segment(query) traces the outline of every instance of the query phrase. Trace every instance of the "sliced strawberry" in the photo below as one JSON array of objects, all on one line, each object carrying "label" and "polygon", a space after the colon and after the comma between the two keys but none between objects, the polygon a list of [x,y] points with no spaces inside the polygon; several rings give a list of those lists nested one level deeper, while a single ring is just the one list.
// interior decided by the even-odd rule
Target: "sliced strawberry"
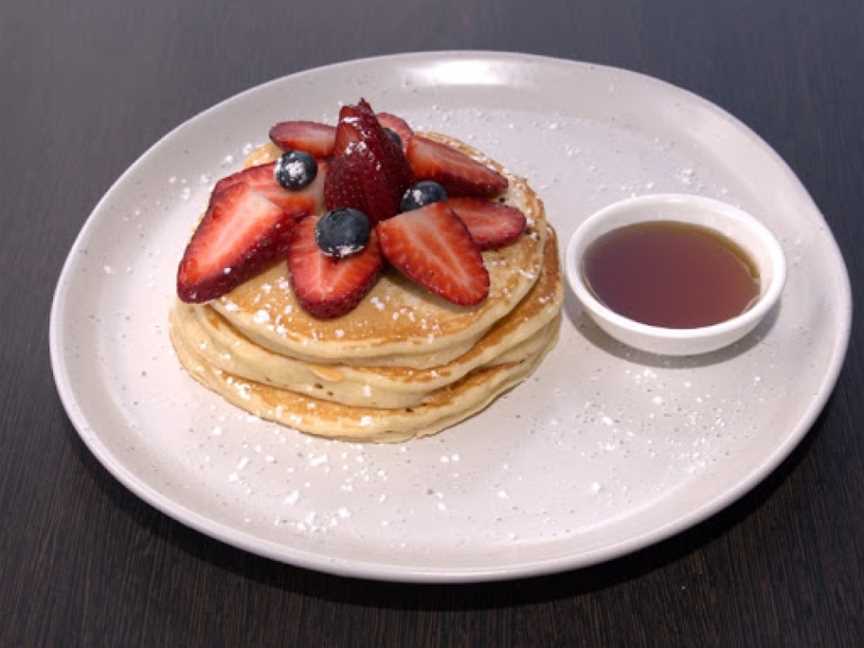
[{"label": "sliced strawberry", "polygon": [[[287,121],[274,124],[269,133],[271,141],[283,150],[303,150],[319,158],[329,157],[333,153],[336,142],[336,127],[314,121]],[[382,127],[386,127],[395,131],[400,137],[403,143],[403,151],[414,132],[406,122],[396,115],[381,112],[376,115]]]},{"label": "sliced strawberry", "polygon": [[340,109],[339,119],[335,131],[333,153],[334,157],[338,157],[346,153],[349,145],[361,141],[362,137],[362,127],[364,121],[366,129],[372,128],[367,111],[362,110],[362,106],[346,105]]},{"label": "sliced strawberry", "polygon": [[334,150],[334,155],[324,189],[325,205],[329,210],[348,206],[365,212],[373,225],[379,221],[397,214],[402,194],[412,182],[411,172],[404,155],[397,144],[387,136],[368,103],[362,100],[357,106],[347,105],[341,109]]},{"label": "sliced strawberry", "polygon": [[509,183],[503,176],[452,147],[420,136],[414,136],[409,140],[406,155],[412,170],[417,179],[433,180],[441,184],[451,196],[468,196],[493,197],[505,191]]},{"label": "sliced strawberry", "polygon": [[309,214],[319,211],[323,201],[323,188],[328,168],[327,164],[321,161],[314,181],[301,191],[286,191],[274,178],[274,163],[248,168],[220,180],[214,187],[206,213],[187,247],[178,270],[177,290],[181,301],[196,303],[219,297],[266,268],[270,264],[286,255],[295,223]]},{"label": "sliced strawberry", "polygon": [[177,292],[181,300],[188,303],[200,303],[219,297],[263,270],[271,263],[286,254],[298,213],[284,210],[246,183],[239,182],[223,188],[212,200],[211,204],[188,245],[178,269]]},{"label": "sliced strawberry", "polygon": [[324,255],[315,240],[315,229],[319,216],[308,216],[296,226],[288,254],[288,262],[293,290],[301,306],[312,315],[321,318],[334,318],[345,314],[353,309],[373,286],[382,267],[383,261],[375,232],[371,232],[368,244],[361,252],[338,260]]},{"label": "sliced strawberry", "polygon": [[221,179],[214,187],[211,200],[223,190],[237,184],[247,184],[277,205],[301,217],[307,214],[319,211],[323,203],[323,191],[328,168],[327,162],[319,159],[317,174],[313,182],[301,190],[295,191],[283,188],[277,181],[274,174],[275,162],[248,168]]},{"label": "sliced strawberry", "polygon": [[335,140],[336,131],[335,127],[313,121],[286,121],[275,124],[269,131],[269,137],[274,144],[283,150],[300,150],[305,151],[318,158],[329,157],[332,153]]},{"label": "sliced strawberry", "polygon": [[449,199],[446,204],[455,211],[456,215],[466,226],[472,238],[481,250],[493,249],[503,247],[512,243],[519,238],[526,226],[526,217],[520,210],[503,204],[479,198],[462,197]]},{"label": "sliced strawberry", "polygon": [[379,235],[382,252],[389,262],[409,278],[451,302],[461,305],[474,305],[484,300],[488,295],[490,279],[479,250],[470,235],[466,227],[446,204],[438,202],[410,212],[405,212],[378,224],[376,229]]},{"label": "sliced strawberry", "polygon": [[407,148],[408,141],[413,137],[414,133],[406,121],[399,117],[390,113],[381,112],[376,115],[378,120],[382,127],[389,128],[398,134],[402,142],[403,153]]}]

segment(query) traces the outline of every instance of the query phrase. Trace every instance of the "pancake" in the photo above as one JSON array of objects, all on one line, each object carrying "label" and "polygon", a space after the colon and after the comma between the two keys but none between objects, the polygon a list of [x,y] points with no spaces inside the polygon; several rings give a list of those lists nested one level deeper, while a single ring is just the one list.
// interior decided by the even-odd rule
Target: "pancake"
[{"label": "pancake", "polygon": [[397,442],[436,433],[484,409],[499,395],[516,385],[533,372],[557,340],[558,326],[550,328],[545,345],[534,355],[519,362],[510,362],[476,370],[451,385],[435,391],[422,405],[412,408],[389,409],[352,407],[309,397],[294,392],[244,380],[206,363],[192,346],[188,345],[171,330],[172,340],[180,360],[193,378],[239,407],[255,415],[313,435],[352,441]]},{"label": "pancake", "polygon": [[556,327],[563,296],[556,237],[550,227],[546,240],[543,266],[538,280],[514,309],[499,321],[468,351],[450,362],[428,369],[393,367],[362,367],[347,365],[319,365],[279,355],[257,345],[240,334],[220,315],[208,306],[176,304],[171,321],[174,334],[195,349],[203,362],[238,377],[345,405],[379,408],[398,408],[419,405],[433,392],[457,381],[474,369],[521,361],[535,355],[546,343],[550,327]]},{"label": "pancake", "polygon": [[[557,340],[563,296],[556,235],[546,221],[543,204],[524,179],[516,177],[469,146],[445,136],[428,134],[495,168],[508,178],[509,188],[500,201],[520,209],[528,219],[527,233],[508,247],[482,252],[490,277],[490,296],[477,306],[460,308],[409,281],[393,269],[386,270],[358,307],[340,318],[322,321],[304,312],[293,295],[286,262],[281,262],[222,297],[204,305],[176,304],[171,313],[170,336],[179,360],[193,378],[245,411],[313,435],[355,441],[396,442],[433,434],[479,412],[534,371]],[[257,148],[246,160],[246,166],[268,162],[282,153],[271,144]]]},{"label": "pancake", "polygon": [[[264,273],[246,282],[210,304],[237,332],[257,345],[277,354],[313,363],[384,367],[429,368],[446,364],[467,353],[490,328],[516,306],[534,285],[540,273],[547,230],[543,204],[524,179],[515,176],[467,145],[442,135],[428,134],[430,138],[445,142],[494,168],[507,177],[510,185],[503,201],[521,209],[528,219],[527,233],[510,246],[482,252],[490,277],[490,296],[479,305],[467,308],[453,305],[410,281],[391,268],[386,270],[370,292],[355,309],[340,318],[323,321],[305,312],[299,305],[292,292],[286,262],[279,263]],[[260,164],[279,154],[277,148],[266,146],[253,153],[253,162]]]}]

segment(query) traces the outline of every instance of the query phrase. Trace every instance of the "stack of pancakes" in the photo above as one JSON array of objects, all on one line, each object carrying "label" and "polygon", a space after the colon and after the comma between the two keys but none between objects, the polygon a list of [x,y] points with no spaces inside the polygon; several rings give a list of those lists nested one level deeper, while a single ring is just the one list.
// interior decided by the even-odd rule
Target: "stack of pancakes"
[{"label": "stack of pancakes", "polygon": [[[300,307],[291,289],[287,265],[284,261],[204,306],[177,302],[171,314],[171,338],[179,359],[193,377],[234,404],[258,416],[312,434],[334,438],[370,441],[396,441],[433,434],[485,408],[493,399],[531,374],[555,343],[560,321],[562,290],[556,236],[545,218],[543,205],[523,179],[511,175],[466,145],[442,136],[431,135],[496,168],[508,178],[510,188],[500,200],[522,210],[529,222],[525,234],[508,247],[482,252],[490,277],[490,296],[478,306],[465,308],[448,303],[388,268],[358,307],[338,319],[318,320]],[[279,150],[267,145],[251,155],[246,164],[262,164],[278,156]]]}]

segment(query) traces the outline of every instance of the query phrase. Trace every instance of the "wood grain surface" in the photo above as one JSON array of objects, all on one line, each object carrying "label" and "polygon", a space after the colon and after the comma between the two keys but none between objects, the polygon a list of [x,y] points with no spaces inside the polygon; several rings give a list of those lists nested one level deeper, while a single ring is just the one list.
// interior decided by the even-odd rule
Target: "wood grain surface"
[{"label": "wood grain surface", "polygon": [[845,255],[859,305],[864,277],[864,7],[862,0],[679,0],[567,1],[396,0],[227,3],[181,0],[52,2],[34,0],[0,3],[0,333],[0,427],[0,646],[712,646],[864,646],[864,364],[861,319],[856,320],[849,354],[836,391],[809,436],[775,474],[742,500],[700,526],[651,548],[598,567],[524,581],[472,586],[410,586],[341,579],[277,564],[212,541],[155,511],[120,486],[84,448],[56,396],[48,356],[48,311],[61,264],[88,212],[118,175],[160,136],[190,116],[226,97],[271,78],[344,59],[404,51],[459,48],[515,50],[604,63],[642,71],[695,91],[734,113],[775,147],[799,175],[827,217]]}]

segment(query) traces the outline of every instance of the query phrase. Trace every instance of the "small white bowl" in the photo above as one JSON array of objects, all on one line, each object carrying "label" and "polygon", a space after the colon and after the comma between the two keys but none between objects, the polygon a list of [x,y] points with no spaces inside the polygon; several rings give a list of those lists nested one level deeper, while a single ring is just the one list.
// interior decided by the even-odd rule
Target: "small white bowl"
[{"label": "small white bowl", "polygon": [[[733,343],[751,331],[777,302],[785,282],[786,264],[780,244],[767,228],[749,214],[738,208],[720,201],[689,194],[657,194],[635,197],[614,203],[593,214],[579,227],[569,241],[565,261],[567,279],[576,296],[596,323],[611,336],[632,347],[656,354],[678,356],[693,355],[713,351]],[[614,229],[647,221],[675,221],[704,226],[720,232],[736,243],[750,256],[757,267],[760,278],[760,296],[750,308],[734,318],[709,326],[685,329],[658,327],[641,323],[618,314],[600,302],[586,285],[582,264],[584,252],[597,238]]]}]

